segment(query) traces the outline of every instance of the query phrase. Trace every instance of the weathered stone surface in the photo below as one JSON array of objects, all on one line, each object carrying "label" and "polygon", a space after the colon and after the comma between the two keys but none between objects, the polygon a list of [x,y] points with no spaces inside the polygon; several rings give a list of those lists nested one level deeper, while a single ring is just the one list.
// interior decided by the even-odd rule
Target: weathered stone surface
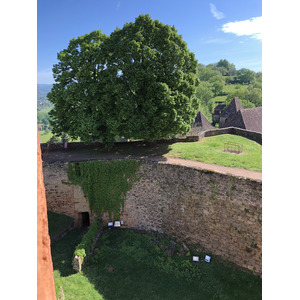
[{"label": "weathered stone surface", "polygon": [[76,255],[73,259],[72,264],[72,266],[73,270],[77,272],[81,272],[82,266],[82,261],[81,257]]},{"label": "weathered stone surface", "polygon": [[[192,243],[201,245],[201,249],[222,257],[250,270],[257,274],[261,274],[261,247],[262,243],[261,230],[261,223],[262,215],[261,208],[262,182],[188,167],[150,162],[142,163],[136,175],[140,178],[127,193],[123,213],[121,217],[127,227],[135,228],[139,230],[152,230],[165,233],[176,238],[180,242]],[[64,213],[73,217],[79,212],[75,210],[74,190],[68,186],[62,187],[61,179],[66,177],[66,171],[67,165],[47,165],[44,172],[48,206],[52,208],[57,212]],[[104,222],[110,221],[108,216],[102,216]],[[78,200],[86,204],[86,199]]]}]

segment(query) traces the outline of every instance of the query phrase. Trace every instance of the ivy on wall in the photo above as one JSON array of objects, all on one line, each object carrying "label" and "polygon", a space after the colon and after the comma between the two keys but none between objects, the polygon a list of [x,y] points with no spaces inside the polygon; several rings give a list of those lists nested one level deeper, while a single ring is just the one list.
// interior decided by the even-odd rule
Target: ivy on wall
[{"label": "ivy on wall", "polygon": [[83,192],[89,203],[90,210],[95,212],[99,217],[104,213],[108,213],[110,218],[119,219],[121,208],[123,211],[125,198],[128,190],[130,190],[132,184],[138,180],[135,174],[138,170],[141,162],[133,160],[124,160],[120,161],[105,161],[83,162],[69,164],[68,175],[69,180],[72,184],[81,185]]}]

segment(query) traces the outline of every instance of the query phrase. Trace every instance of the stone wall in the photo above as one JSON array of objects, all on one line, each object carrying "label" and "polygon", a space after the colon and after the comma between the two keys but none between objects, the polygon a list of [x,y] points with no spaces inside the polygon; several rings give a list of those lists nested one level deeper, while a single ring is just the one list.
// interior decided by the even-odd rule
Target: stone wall
[{"label": "stone wall", "polygon": [[75,226],[80,226],[81,222],[81,212],[89,212],[91,223],[94,218],[90,211],[88,202],[84,195],[80,186],[76,186],[68,184],[68,177],[67,173],[68,165],[67,163],[63,164],[44,164],[43,169],[44,181],[46,192],[47,206],[48,210],[54,212],[66,215],[74,218],[75,222]]},{"label": "stone wall", "polygon": [[[67,149],[71,150],[88,149],[92,149],[96,147],[99,148],[104,148],[104,144],[101,142],[96,141],[89,144],[85,144],[81,142],[73,142],[67,143]],[[187,136],[179,138],[169,139],[164,139],[155,141],[155,143],[160,144],[168,143],[185,142],[194,142],[199,141],[199,136]],[[64,150],[64,145],[61,141],[61,143],[41,143],[41,149],[43,153],[55,151],[60,151]],[[115,142],[115,146],[119,147],[125,144],[129,144],[134,146],[138,146],[148,142],[142,141],[124,141],[122,142]]]},{"label": "stone wall", "polygon": [[199,134],[199,138],[214,136],[224,134],[232,134],[241,136],[254,141],[262,145],[262,133],[256,132],[251,131],[239,128],[233,127],[226,127],[228,128],[214,129],[205,131]]},{"label": "stone wall", "polygon": [[[153,162],[143,162],[137,174],[141,179],[134,184],[126,196],[124,211],[121,217],[127,227],[149,230],[155,230],[175,236],[178,240],[201,245],[200,249],[221,257],[251,271],[256,274],[261,274],[261,208],[262,186],[261,182],[193,168]],[[75,210],[82,205],[74,202],[86,201],[81,193],[83,199],[74,195],[74,187],[61,184],[59,181],[66,180],[66,165],[47,165],[44,169],[45,184],[47,195],[48,209],[73,216],[79,213]],[[109,221],[105,215],[104,220]]]}]

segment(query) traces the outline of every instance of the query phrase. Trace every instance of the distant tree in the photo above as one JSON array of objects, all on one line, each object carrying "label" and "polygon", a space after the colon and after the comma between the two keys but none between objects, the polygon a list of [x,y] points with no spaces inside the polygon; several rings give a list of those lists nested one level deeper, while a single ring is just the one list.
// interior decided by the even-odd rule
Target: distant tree
[{"label": "distant tree", "polygon": [[122,29],[116,29],[108,38],[99,31],[71,40],[68,48],[58,55],[59,62],[53,69],[56,82],[48,97],[54,104],[54,108],[51,112],[53,131],[59,134],[66,132],[73,138],[79,138],[85,142],[101,139],[108,145],[112,145],[116,136],[138,139],[153,140],[167,137],[173,134],[186,134],[197,113],[199,106],[199,100],[194,96],[195,88],[199,82],[196,76],[197,62],[193,53],[189,52],[185,43],[175,29],[156,20],[152,20],[149,15],[140,15],[133,23],[126,23]]},{"label": "distant tree", "polygon": [[206,81],[201,81],[199,85],[196,89],[196,98],[197,96],[200,101],[200,103],[203,105],[207,105],[208,101],[214,96],[214,94],[212,90],[212,84]]},{"label": "distant tree", "polygon": [[262,90],[258,88],[252,87],[254,86],[249,86],[247,90],[248,93],[247,94],[246,99],[253,103],[256,107],[258,107],[262,106]]},{"label": "distant tree", "polygon": [[228,74],[228,70],[224,67],[217,67],[213,70],[216,70],[220,72],[222,74],[220,75],[227,76]]},{"label": "distant tree", "polygon": [[215,96],[218,95],[222,94],[223,90],[225,83],[224,85],[224,80],[222,76],[218,75],[211,77],[209,81],[211,83],[212,87],[212,91],[213,91]]},{"label": "distant tree", "polygon": [[223,67],[227,70],[229,70],[230,66],[230,63],[225,59],[221,59],[216,65],[216,67],[221,68],[219,67]]},{"label": "distant tree", "polygon": [[236,74],[237,76],[237,80],[241,83],[254,84],[256,80],[256,74],[255,72],[245,68],[241,68],[243,69],[238,70]]},{"label": "distant tree", "polygon": [[208,66],[204,67],[198,65],[198,70],[197,74],[200,80],[203,81],[209,81],[212,77],[220,75],[223,75],[217,70],[215,70],[209,67]]},{"label": "distant tree", "polygon": [[236,90],[228,94],[226,98],[226,105],[228,105],[234,97],[238,97],[240,100],[244,108],[251,108],[255,107],[255,104],[253,103],[248,99],[249,93],[247,89],[246,90],[241,88],[237,88]]}]

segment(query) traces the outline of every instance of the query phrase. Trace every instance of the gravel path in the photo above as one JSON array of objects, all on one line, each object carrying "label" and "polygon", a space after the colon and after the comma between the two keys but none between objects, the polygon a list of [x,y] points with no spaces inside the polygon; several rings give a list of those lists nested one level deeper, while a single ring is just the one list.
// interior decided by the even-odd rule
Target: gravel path
[{"label": "gravel path", "polygon": [[262,180],[262,172],[253,171],[249,170],[223,166],[188,160],[176,158],[168,157],[159,157],[141,156],[123,155],[101,154],[89,155],[82,153],[78,153],[70,151],[59,151],[55,152],[49,152],[43,159],[44,163],[64,162],[85,161],[115,159],[134,159],[155,161],[161,163],[180,165],[190,167],[213,171],[219,173],[228,174],[240,177],[243,177],[255,180]]}]

